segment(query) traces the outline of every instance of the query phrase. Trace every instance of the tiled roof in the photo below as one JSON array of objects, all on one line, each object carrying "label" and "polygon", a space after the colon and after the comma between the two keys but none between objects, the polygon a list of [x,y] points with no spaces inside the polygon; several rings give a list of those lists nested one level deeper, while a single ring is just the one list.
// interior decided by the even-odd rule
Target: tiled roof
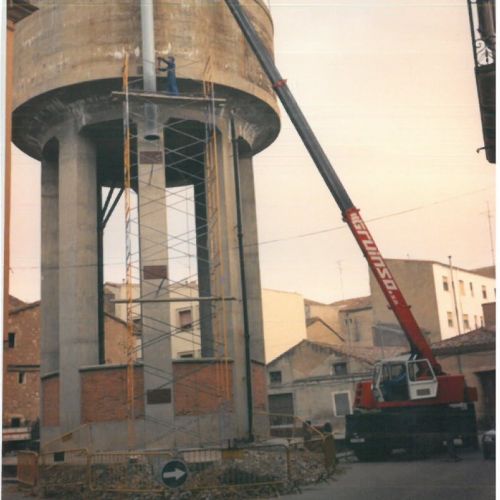
[{"label": "tiled roof", "polygon": [[496,267],[494,266],[486,266],[488,267],[484,267],[471,270],[470,272],[491,278],[496,278]]},{"label": "tiled roof", "polygon": [[20,307],[27,304],[23,301],[12,295],[9,295],[9,309],[12,309]]},{"label": "tiled roof", "polygon": [[[459,267],[453,264],[453,269],[474,274],[482,275],[482,276],[491,278],[495,278],[495,266],[484,267],[475,269],[466,269],[462,267]],[[389,264],[389,268],[391,262],[421,263],[436,264],[445,267],[449,267],[449,263],[445,263],[433,260],[417,259],[394,259],[388,258],[384,260]]]},{"label": "tiled roof", "polygon": [[473,331],[447,339],[432,344],[432,350],[436,355],[440,355],[465,352],[471,352],[487,350],[494,350],[496,342],[496,334],[495,329],[482,327]]},{"label": "tiled roof", "polygon": [[351,357],[372,365],[377,361],[381,359],[391,358],[403,353],[408,350],[403,347],[385,347],[387,348],[373,347],[350,346],[342,345],[333,345],[320,342],[311,341],[306,339],[300,342],[271,361],[268,365],[276,362],[284,357],[291,355],[293,351],[302,346],[307,345],[314,347],[318,347],[325,350],[331,354],[337,354],[342,356]]},{"label": "tiled roof", "polygon": [[331,303],[330,305],[338,308],[341,310],[347,310],[368,308],[372,306],[372,300],[371,296],[366,296],[362,297],[358,297],[344,300]]},{"label": "tiled roof", "polygon": [[9,311],[9,315],[13,315],[30,309],[35,308],[40,306],[40,301],[34,301],[36,302],[28,303],[23,303],[20,305],[16,307],[11,308]]},{"label": "tiled roof", "polygon": [[304,301],[305,305],[313,305],[328,306],[329,304],[324,303],[316,301],[310,299],[304,298]]}]

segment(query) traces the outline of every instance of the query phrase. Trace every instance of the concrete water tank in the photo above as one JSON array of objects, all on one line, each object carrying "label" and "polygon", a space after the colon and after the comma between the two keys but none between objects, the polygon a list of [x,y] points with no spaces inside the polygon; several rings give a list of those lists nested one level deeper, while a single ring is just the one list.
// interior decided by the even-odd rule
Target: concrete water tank
[{"label": "concrete water tank", "polygon": [[[176,57],[178,83],[183,101],[168,99],[158,105],[158,117],[163,133],[159,144],[147,144],[138,133],[143,127],[139,103],[132,104],[131,125],[137,135],[133,144],[136,166],[132,188],[138,193],[141,297],[155,296],[160,301],[142,304],[142,335],[145,346],[158,337],[158,324],[171,325],[169,314],[161,299],[169,300],[169,257],[167,248],[148,253],[152,242],[160,247],[168,235],[164,203],[152,214],[142,210],[154,190],[192,184],[196,195],[196,238],[199,297],[220,295],[226,306],[214,308],[200,301],[202,358],[184,362],[172,359],[168,335],[150,349],[143,349],[143,361],[135,367],[136,399],[133,412],[137,448],[203,445],[247,437],[251,425],[256,436],[267,433],[267,417],[256,416],[266,410],[266,385],[252,157],[275,140],[280,126],[276,99],[270,85],[223,0],[158,0],[154,1],[155,54]],[[39,10],[16,27],[13,140],[21,150],[42,162],[42,313],[41,366],[42,388],[41,432],[42,444],[50,442],[55,450],[89,445],[87,432],[73,432],[70,438],[58,439],[64,434],[89,425],[102,450],[124,448],[124,436],[130,428],[130,407],[125,407],[125,366],[106,366],[100,330],[102,323],[102,242],[99,236],[102,187],[123,187],[123,103],[110,93],[121,90],[125,53],[129,58],[129,80],[132,90],[140,88],[142,71],[140,0],[89,0],[85,2],[34,1]],[[235,150],[239,153],[243,205],[242,209],[250,334],[252,384],[254,416],[249,424],[247,373],[245,367],[242,290],[237,244],[234,168]],[[248,0],[242,3],[268,48],[272,53],[273,27],[269,11],[262,0]],[[216,401],[193,394],[193,387],[200,385],[200,372],[212,386],[222,371],[228,385],[224,421]],[[217,132],[212,154],[218,169],[216,184],[208,182],[208,144],[202,137],[211,126]],[[205,92],[207,82],[213,85],[213,96],[220,100],[209,118],[209,99],[188,100]],[[223,352],[217,340],[222,323],[227,329]],[[183,433],[164,433],[165,425],[184,429]],[[210,224],[210,213],[218,214],[217,224]],[[161,93],[165,78],[158,77],[157,86]],[[197,140],[196,147],[186,142],[186,137]],[[237,136],[231,137],[231,119]],[[150,373],[162,371],[163,377]]]}]

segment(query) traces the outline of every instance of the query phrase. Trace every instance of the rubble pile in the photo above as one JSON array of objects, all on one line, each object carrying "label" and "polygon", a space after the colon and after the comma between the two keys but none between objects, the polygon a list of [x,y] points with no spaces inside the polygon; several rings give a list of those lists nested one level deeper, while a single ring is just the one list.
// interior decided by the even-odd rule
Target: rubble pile
[{"label": "rubble pile", "polygon": [[115,463],[91,464],[90,475],[92,488],[99,491],[88,491],[87,467],[81,465],[75,466],[68,465],[53,467],[46,467],[40,471],[43,476],[43,494],[49,497],[69,498],[68,494],[76,500],[90,498],[97,500],[125,499],[150,500],[161,498],[175,500],[217,500],[239,498],[273,497],[300,490],[300,486],[316,483],[327,479],[329,475],[325,469],[323,453],[318,453],[302,448],[293,448],[288,451],[289,463],[285,447],[272,447],[240,450],[231,458],[206,462],[189,463],[189,479],[180,489],[170,489],[162,485],[158,466],[146,460]]}]

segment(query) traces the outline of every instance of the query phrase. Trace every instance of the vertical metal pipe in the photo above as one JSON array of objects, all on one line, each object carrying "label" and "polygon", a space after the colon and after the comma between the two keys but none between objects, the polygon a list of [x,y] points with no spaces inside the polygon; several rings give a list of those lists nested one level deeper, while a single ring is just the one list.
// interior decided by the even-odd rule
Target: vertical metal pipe
[{"label": "vertical metal pipe", "polygon": [[[155,44],[154,19],[154,0],[141,0],[141,25],[142,47],[143,77],[144,90],[150,92],[156,92],[156,67]],[[144,118],[145,122],[144,137],[147,140],[158,140],[160,137],[157,116],[157,109],[156,105],[149,103],[144,104]]]},{"label": "vertical metal pipe", "polygon": [[156,91],[155,50],[154,16],[154,0],[141,0],[141,19],[142,41],[143,79],[144,77],[144,90],[149,91]]},{"label": "vertical metal pipe", "polygon": [[98,360],[99,364],[105,364],[105,331],[104,308],[104,274],[103,270],[104,260],[103,258],[104,232],[102,202],[102,189],[100,175],[98,172],[97,187],[97,258],[98,294]]},{"label": "vertical metal pipe", "polygon": [[240,186],[239,163],[238,144],[235,129],[234,118],[231,118],[231,135],[233,151],[233,157],[236,201],[237,217],[237,230],[239,254],[242,295],[244,330],[245,361],[247,396],[248,428],[249,441],[254,441],[253,428],[253,404],[252,381],[251,359],[250,346],[250,331],[249,324],[245,269],[243,240],[241,199]]}]

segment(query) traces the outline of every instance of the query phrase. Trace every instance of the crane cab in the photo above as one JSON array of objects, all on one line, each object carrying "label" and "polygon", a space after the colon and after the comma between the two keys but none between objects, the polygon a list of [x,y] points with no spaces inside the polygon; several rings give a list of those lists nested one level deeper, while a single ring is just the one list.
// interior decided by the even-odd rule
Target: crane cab
[{"label": "crane cab", "polygon": [[432,398],[436,398],[438,387],[438,382],[434,371],[430,363],[427,359],[410,359],[412,357],[402,356],[400,357],[381,361],[376,364],[372,384],[374,397],[378,402],[401,401],[405,401]]}]

